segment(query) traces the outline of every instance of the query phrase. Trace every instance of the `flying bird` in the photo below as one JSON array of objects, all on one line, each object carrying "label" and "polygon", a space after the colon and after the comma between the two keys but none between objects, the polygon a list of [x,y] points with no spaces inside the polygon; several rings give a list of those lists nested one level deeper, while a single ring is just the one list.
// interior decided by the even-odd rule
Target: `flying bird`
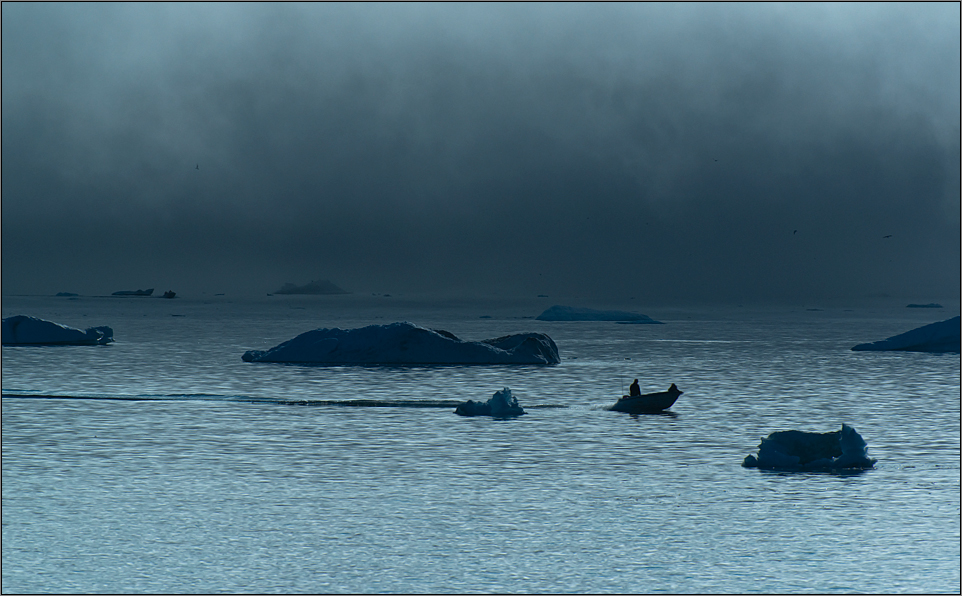
[{"label": "flying bird", "polygon": [[883,240],[885,238],[889,238],[893,236],[890,233],[889,235],[883,236]]},{"label": "flying bird", "polygon": [[798,229],[797,231],[797,229],[793,231],[793,235],[796,234],[797,234]]}]

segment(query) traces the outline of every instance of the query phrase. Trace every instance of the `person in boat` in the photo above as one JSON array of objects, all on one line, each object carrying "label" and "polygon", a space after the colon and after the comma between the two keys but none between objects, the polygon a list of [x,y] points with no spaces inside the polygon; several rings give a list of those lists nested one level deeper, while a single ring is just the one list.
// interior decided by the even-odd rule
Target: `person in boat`
[{"label": "person in boat", "polygon": [[639,386],[638,379],[635,379],[633,383],[630,385],[629,392],[629,397],[639,396],[641,395]]}]

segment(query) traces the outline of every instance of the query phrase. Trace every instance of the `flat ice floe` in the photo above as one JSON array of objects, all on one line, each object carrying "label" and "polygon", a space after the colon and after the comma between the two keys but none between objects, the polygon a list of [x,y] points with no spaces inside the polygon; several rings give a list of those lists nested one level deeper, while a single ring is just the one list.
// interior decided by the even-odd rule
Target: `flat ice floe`
[{"label": "flat ice floe", "polygon": [[795,430],[773,432],[766,438],[761,439],[757,457],[752,455],[747,456],[742,463],[742,467],[784,471],[808,471],[825,472],[854,471],[872,468],[877,460],[868,458],[866,441],[851,427],[842,423],[842,430],[825,433],[807,432]]},{"label": "flat ice floe", "polygon": [[613,310],[603,310],[555,305],[546,310],[538,316],[536,320],[549,321],[604,321],[661,324],[660,322],[652,319],[646,315],[632,312]]},{"label": "flat ice floe", "polygon": [[949,352],[960,353],[960,317],[957,316],[947,320],[926,325],[898,335],[890,337],[884,340],[856,345],[850,349],[856,351],[907,351],[940,353]]},{"label": "flat ice floe", "polygon": [[111,328],[106,326],[93,327],[83,330],[30,316],[16,315],[2,320],[2,345],[103,345],[113,341],[113,332]]},{"label": "flat ice floe", "polygon": [[405,321],[386,325],[375,325],[354,329],[318,329],[306,332],[266,351],[250,350],[241,357],[248,362],[385,365],[472,364],[556,364],[560,362],[557,346],[549,336],[539,333],[524,333],[477,341],[464,341],[448,331],[428,329]]}]

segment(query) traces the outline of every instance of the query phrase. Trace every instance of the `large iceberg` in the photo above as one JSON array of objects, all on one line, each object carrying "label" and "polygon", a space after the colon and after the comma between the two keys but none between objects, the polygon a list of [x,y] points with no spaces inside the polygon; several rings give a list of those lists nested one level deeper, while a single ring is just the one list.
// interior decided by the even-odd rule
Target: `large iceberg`
[{"label": "large iceberg", "polygon": [[103,345],[113,341],[113,332],[111,328],[106,326],[93,327],[83,330],[30,316],[16,315],[2,320],[2,345]]},{"label": "large iceberg", "polygon": [[841,430],[827,433],[819,433],[794,430],[773,432],[766,438],[761,439],[757,456],[750,455],[745,458],[742,465],[747,468],[755,468],[784,471],[814,471],[825,472],[854,471],[872,468],[877,460],[869,458],[867,454],[867,444],[852,427],[842,424]]},{"label": "large iceberg", "polygon": [[854,351],[905,351],[942,353],[947,352],[960,352],[960,317],[958,316],[947,320],[926,325],[898,335],[880,341],[856,345],[850,349]]},{"label": "large iceberg", "polygon": [[386,365],[468,364],[556,364],[560,362],[557,346],[549,336],[539,333],[516,334],[474,342],[462,340],[450,332],[424,328],[405,321],[386,325],[375,325],[354,329],[318,329],[306,332],[266,351],[250,350],[243,355],[243,360],[249,362]]},{"label": "large iceberg", "polygon": [[546,310],[538,316],[536,320],[549,321],[607,321],[661,324],[660,322],[652,319],[646,315],[632,312],[613,310],[599,310],[555,305]]},{"label": "large iceberg", "polygon": [[477,402],[470,400],[458,405],[455,411],[456,414],[469,417],[478,416],[491,416],[497,418],[509,418],[527,414],[519,404],[517,398],[513,396],[511,390],[506,387],[501,391],[496,392],[487,402]]}]

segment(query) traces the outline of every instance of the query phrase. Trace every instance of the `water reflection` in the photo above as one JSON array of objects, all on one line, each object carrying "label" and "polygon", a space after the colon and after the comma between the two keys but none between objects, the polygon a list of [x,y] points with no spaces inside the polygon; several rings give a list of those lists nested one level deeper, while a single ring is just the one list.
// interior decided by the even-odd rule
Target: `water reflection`
[{"label": "water reflection", "polygon": [[668,410],[667,411],[649,412],[644,412],[632,413],[628,414],[631,418],[648,417],[658,416],[670,418],[677,418],[679,415],[675,412]]}]

